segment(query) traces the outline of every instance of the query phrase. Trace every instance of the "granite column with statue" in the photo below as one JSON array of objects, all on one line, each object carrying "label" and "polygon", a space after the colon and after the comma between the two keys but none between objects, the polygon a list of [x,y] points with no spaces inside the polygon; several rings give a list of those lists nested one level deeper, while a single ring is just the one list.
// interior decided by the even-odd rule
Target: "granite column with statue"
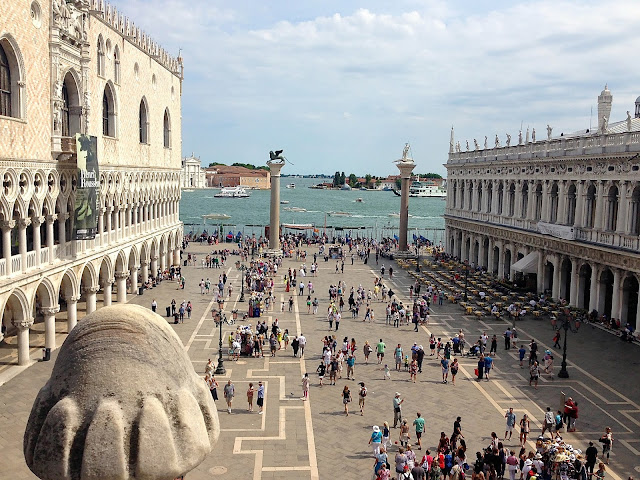
[{"label": "granite column with statue", "polygon": [[280,231],[280,172],[285,162],[270,161],[266,163],[270,169],[271,194],[270,201],[270,221],[269,244],[269,250],[274,253],[280,252],[280,239],[279,235]]},{"label": "granite column with statue", "polygon": [[399,236],[399,251],[404,252],[408,251],[407,234],[408,236],[408,216],[409,194],[411,174],[415,166],[413,159],[408,156],[409,144],[406,144],[403,153],[403,157],[395,162],[400,171],[401,181],[401,200],[400,213]]}]

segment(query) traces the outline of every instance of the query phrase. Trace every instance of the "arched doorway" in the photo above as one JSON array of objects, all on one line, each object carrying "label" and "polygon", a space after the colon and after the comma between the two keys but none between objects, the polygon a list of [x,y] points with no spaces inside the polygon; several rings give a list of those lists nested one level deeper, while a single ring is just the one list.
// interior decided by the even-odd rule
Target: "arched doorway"
[{"label": "arched doorway", "polygon": [[580,308],[588,309],[590,302],[591,284],[592,270],[589,264],[584,263],[580,268],[579,273],[579,284],[577,289],[578,293],[578,298],[577,307]]},{"label": "arched doorway", "polygon": [[599,289],[600,292],[598,306],[598,312],[602,315],[606,315],[609,320],[611,318],[612,310],[613,288],[614,276],[610,269],[607,268],[601,273],[599,281],[600,282]]},{"label": "arched doorway", "polygon": [[564,258],[561,263],[560,268],[560,285],[559,294],[560,298],[564,298],[567,302],[573,304],[573,299],[570,298],[571,294],[571,285],[572,263],[568,258]]},{"label": "arched doorway", "polygon": [[631,274],[623,280],[621,319],[621,325],[623,326],[629,323],[636,329],[638,306],[639,282],[635,275]]},{"label": "arched doorway", "polygon": [[494,246],[493,251],[493,264],[489,266],[490,270],[492,274],[497,274],[499,269],[500,249],[498,246]]},{"label": "arched doorway", "polygon": [[544,283],[543,287],[546,294],[550,295],[553,290],[553,283],[555,267],[550,261],[546,261],[544,268],[545,269],[544,278]]},{"label": "arched doorway", "polygon": [[510,269],[513,262],[512,261],[512,254],[510,249],[505,249],[504,256],[503,274],[505,278],[510,279]]},{"label": "arched doorway", "polygon": [[2,321],[1,326],[3,339],[0,343],[0,356],[5,363],[14,364],[16,349],[18,356],[18,365],[26,365],[30,362],[29,345],[29,328],[32,322],[28,308],[28,302],[23,292],[19,289],[15,289],[6,301],[2,315]]}]

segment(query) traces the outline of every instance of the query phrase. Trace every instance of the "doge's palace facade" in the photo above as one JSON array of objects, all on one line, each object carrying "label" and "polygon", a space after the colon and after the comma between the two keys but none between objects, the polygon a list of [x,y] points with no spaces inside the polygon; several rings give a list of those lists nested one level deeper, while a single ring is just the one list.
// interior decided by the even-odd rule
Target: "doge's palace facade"
[{"label": "doge's palace facade", "polygon": [[520,271],[531,288],[540,292],[547,291],[554,299],[564,298],[573,306],[590,310],[596,309],[600,313],[640,328],[638,293],[640,274],[640,96],[626,119],[615,123],[609,122],[612,100],[612,93],[605,87],[598,99],[598,125],[596,129],[553,136],[550,125],[538,140],[535,131],[522,133],[513,142],[508,136],[504,146],[498,136],[493,140],[484,139],[484,149],[475,139],[472,147],[461,148],[452,131],[448,161],[448,193],[445,217],[447,253],[485,268],[499,277],[515,279]]},{"label": "doge's palace facade", "polygon": [[[0,311],[2,315],[0,339],[7,345],[16,345],[19,365],[27,365],[34,352],[30,350],[30,330],[44,332],[46,347],[55,348],[56,334],[69,332],[80,318],[99,307],[127,300],[127,296],[137,294],[139,283],[179,262],[182,227],[178,217],[180,195],[182,58],[172,58],[133,23],[101,0],[4,0],[0,12],[0,175],[2,182],[0,201]],[[74,240],[73,229],[78,161],[74,135],[96,136],[100,179],[97,235],[91,240]]]}]

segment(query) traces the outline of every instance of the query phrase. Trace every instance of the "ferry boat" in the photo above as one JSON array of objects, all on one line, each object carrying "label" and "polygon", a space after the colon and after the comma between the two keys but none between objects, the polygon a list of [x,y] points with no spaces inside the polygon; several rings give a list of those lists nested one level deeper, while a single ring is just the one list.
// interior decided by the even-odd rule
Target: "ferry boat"
[{"label": "ferry boat", "polygon": [[447,193],[445,189],[433,183],[429,182],[414,181],[410,186],[409,195],[411,197],[446,197]]},{"label": "ferry boat", "polygon": [[238,187],[226,187],[222,188],[220,192],[214,195],[214,197],[219,198],[248,198],[250,195],[246,191],[245,187],[236,186]]},{"label": "ferry boat", "polygon": [[283,210],[295,212],[304,212],[308,211],[304,208],[298,207],[285,207]]},{"label": "ferry boat", "polygon": [[295,187],[295,183],[291,183],[287,185],[286,184],[286,188],[290,189],[294,189]]},{"label": "ferry boat", "polygon": [[350,217],[351,215],[351,213],[338,211],[336,212],[327,212],[329,216]]}]

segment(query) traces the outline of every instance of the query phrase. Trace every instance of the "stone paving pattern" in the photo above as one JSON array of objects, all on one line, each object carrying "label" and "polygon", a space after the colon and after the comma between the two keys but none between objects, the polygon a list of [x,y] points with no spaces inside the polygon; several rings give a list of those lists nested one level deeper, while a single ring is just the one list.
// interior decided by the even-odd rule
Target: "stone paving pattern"
[{"label": "stone paving pattern", "polygon": [[[291,348],[279,351],[275,358],[242,358],[237,362],[226,361],[227,377],[219,377],[221,400],[217,401],[222,433],[214,452],[186,478],[193,480],[216,478],[279,479],[333,478],[352,479],[370,478],[373,462],[367,442],[373,425],[393,421],[392,398],[396,390],[404,397],[403,414],[411,423],[418,410],[427,419],[423,445],[434,449],[441,430],[450,435],[455,417],[460,414],[470,460],[477,450],[489,444],[491,431],[504,435],[504,410],[513,405],[519,419],[525,411],[532,416],[532,433],[538,432],[544,407],[560,408],[561,391],[579,401],[578,432],[564,434],[573,445],[585,449],[589,440],[597,440],[606,425],[613,427],[615,440],[609,474],[615,480],[640,472],[640,391],[637,380],[638,346],[624,344],[613,336],[587,325],[568,338],[569,379],[544,376],[537,391],[528,386],[528,371],[519,367],[515,350],[505,351],[501,335],[510,323],[489,317],[478,319],[464,315],[459,305],[432,306],[431,324],[414,333],[412,325],[395,328],[384,325],[384,303],[375,303],[375,323],[364,323],[345,312],[337,336],[339,344],[344,336],[357,340],[356,381],[339,380],[336,386],[319,386],[315,371],[319,362],[323,336],[329,333],[326,318],[329,285],[343,278],[348,286],[361,284],[370,289],[378,269],[372,256],[370,265],[345,263],[344,274],[335,274],[335,263],[321,261],[318,277],[312,280],[320,303],[318,315],[307,314],[305,298],[296,298],[295,312],[280,312],[280,301],[288,298],[280,275],[276,282],[276,309],[265,314],[268,325],[275,317],[292,335],[301,328],[308,341],[304,360],[293,358]],[[367,339],[373,346],[381,337],[387,345],[387,363],[393,368],[392,350],[398,342],[407,350],[415,341],[428,349],[429,332],[441,337],[452,335],[463,327],[467,340],[475,340],[484,331],[498,334],[498,351],[491,380],[479,383],[471,378],[477,361],[464,357],[456,384],[441,384],[441,369],[435,357],[427,357],[417,383],[410,382],[408,372],[391,372],[391,381],[385,380],[373,353],[365,366],[361,347]],[[175,282],[165,282],[142,296],[130,297],[130,302],[149,307],[155,297],[161,314],[172,298],[194,302],[192,318],[174,327],[187,349],[197,372],[203,374],[207,359],[217,357],[219,333],[211,319],[212,297],[199,294],[199,278],[210,277],[215,284],[221,269],[183,268],[187,282],[185,291],[177,290]],[[22,456],[22,437],[34,397],[49,376],[54,362],[37,362],[0,387],[0,478],[34,479]],[[551,346],[553,333],[548,318],[538,320],[530,317],[519,321],[517,326],[522,344],[535,337],[542,349]],[[265,414],[248,413],[245,393],[249,380],[256,384],[261,379],[266,386]],[[395,264],[392,288],[406,304],[412,278]],[[237,303],[240,282],[233,255],[225,268],[234,287],[234,301],[226,303],[225,310],[246,308],[247,304]],[[228,377],[237,386],[233,414],[227,414],[221,390]],[[364,416],[359,415],[357,403],[358,381],[364,381],[369,389]],[[344,416],[340,390],[349,384],[354,400],[349,417]],[[310,402],[301,402],[301,377],[306,370],[311,377]],[[192,244],[187,251],[201,255],[208,251],[207,247]],[[557,374],[562,352],[554,351]],[[302,263],[287,259],[284,268]],[[234,327],[224,325],[223,338]],[[392,430],[392,440],[396,441],[399,430]],[[506,445],[517,447],[517,438]],[[306,249],[312,255],[315,247]]]}]

